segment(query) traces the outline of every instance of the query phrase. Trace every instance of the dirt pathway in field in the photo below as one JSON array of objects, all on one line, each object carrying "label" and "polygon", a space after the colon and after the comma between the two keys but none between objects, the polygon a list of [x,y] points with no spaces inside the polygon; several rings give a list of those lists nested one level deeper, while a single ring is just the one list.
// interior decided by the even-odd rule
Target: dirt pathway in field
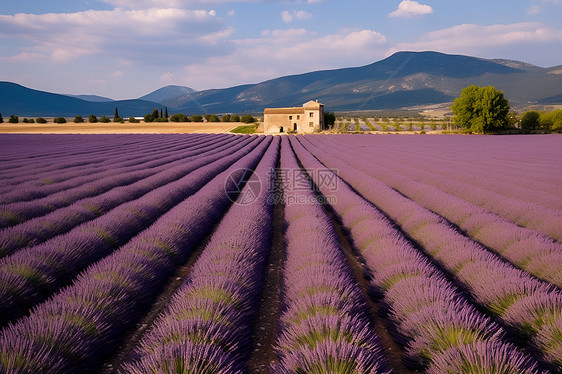
[{"label": "dirt pathway in field", "polygon": [[[273,213],[273,235],[272,246],[267,263],[266,277],[264,281],[264,285],[255,323],[253,337],[254,344],[248,364],[248,373],[253,374],[269,373],[269,364],[279,361],[273,349],[277,333],[277,324],[279,319],[281,303],[281,299],[280,290],[282,282],[283,266],[285,258],[284,241],[284,203],[280,200],[275,202]],[[281,196],[282,191],[280,181],[281,177],[278,162],[276,177],[276,196]]]},{"label": "dirt pathway in field", "polygon": [[100,374],[106,374],[116,373],[128,357],[133,351],[137,344],[142,338],[147,330],[154,324],[161,312],[165,311],[176,290],[180,287],[188,276],[193,265],[204,250],[214,231],[214,228],[211,233],[205,238],[193,252],[189,258],[183,265],[179,266],[173,274],[169,278],[163,289],[158,297],[144,317],[133,327],[129,333],[124,339],[118,350],[104,363]]},{"label": "dirt pathway in field", "polygon": [[[419,373],[420,371],[412,369],[406,366],[402,360],[404,354],[404,350],[392,337],[387,326],[390,325],[389,321],[385,318],[380,317],[384,314],[381,303],[373,299],[369,293],[369,281],[368,276],[359,252],[352,242],[347,231],[341,222],[338,216],[328,204],[323,204],[324,211],[331,220],[349,265],[362,292],[368,308],[367,314],[374,330],[380,340],[384,355],[389,359],[389,363],[393,373],[403,373],[408,374]],[[319,192],[319,188],[315,188],[315,193],[319,197],[318,201],[329,201]],[[303,172],[306,172],[301,162],[295,154],[297,161]]]}]

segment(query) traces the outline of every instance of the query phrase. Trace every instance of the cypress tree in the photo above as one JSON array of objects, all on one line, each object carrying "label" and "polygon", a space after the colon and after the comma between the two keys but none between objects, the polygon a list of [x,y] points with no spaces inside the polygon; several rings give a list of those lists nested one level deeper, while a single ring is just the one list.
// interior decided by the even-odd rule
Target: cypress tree
[{"label": "cypress tree", "polygon": [[115,109],[114,118],[119,118],[118,110],[116,106]]},{"label": "cypress tree", "polygon": [[166,118],[170,117],[168,115],[168,110],[166,106],[165,109],[165,118]]},{"label": "cypress tree", "polygon": [[163,118],[163,115],[162,108],[160,108],[160,113],[159,118]]},{"label": "cypress tree", "polygon": [[157,108],[154,108],[152,114],[152,116],[154,119],[159,118],[159,113]]},{"label": "cypress tree", "polygon": [[0,115],[0,123],[3,123],[4,122],[1,112]]}]

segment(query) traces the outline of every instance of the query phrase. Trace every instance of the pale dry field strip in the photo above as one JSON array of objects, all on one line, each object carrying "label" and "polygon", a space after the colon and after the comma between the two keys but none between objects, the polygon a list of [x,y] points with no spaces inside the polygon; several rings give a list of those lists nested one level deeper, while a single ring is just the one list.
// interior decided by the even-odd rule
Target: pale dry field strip
[{"label": "pale dry field strip", "polygon": [[78,123],[55,124],[51,122],[44,124],[33,123],[31,124],[25,124],[21,123],[15,124],[6,123],[0,124],[0,133],[17,133],[40,134],[102,134],[151,133],[155,134],[176,133],[226,133],[237,127],[245,124],[241,123],[160,123],[155,124],[135,123],[134,124],[128,123]]}]

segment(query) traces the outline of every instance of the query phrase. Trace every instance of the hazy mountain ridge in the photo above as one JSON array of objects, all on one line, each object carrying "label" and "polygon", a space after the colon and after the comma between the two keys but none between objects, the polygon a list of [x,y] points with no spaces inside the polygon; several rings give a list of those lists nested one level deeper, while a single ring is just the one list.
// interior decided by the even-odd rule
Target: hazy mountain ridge
[{"label": "hazy mountain ridge", "polygon": [[79,114],[113,115],[114,108],[118,107],[120,116],[140,116],[152,111],[154,107],[167,106],[170,113],[182,112],[188,114],[262,112],[265,107],[299,106],[312,99],[317,99],[324,104],[328,110],[355,110],[388,109],[451,102],[463,88],[472,84],[483,86],[492,85],[502,90],[513,106],[522,106],[534,103],[562,104],[562,66],[543,68],[523,62],[503,59],[490,60],[467,56],[446,54],[435,52],[398,52],[387,58],[365,66],[312,72],[281,77],[255,84],[249,84],[220,89],[197,91],[181,86],[167,86],[136,99],[107,102],[91,102],[72,97],[33,90],[8,82],[0,82],[0,112],[5,116],[13,113],[22,116],[72,116]]}]

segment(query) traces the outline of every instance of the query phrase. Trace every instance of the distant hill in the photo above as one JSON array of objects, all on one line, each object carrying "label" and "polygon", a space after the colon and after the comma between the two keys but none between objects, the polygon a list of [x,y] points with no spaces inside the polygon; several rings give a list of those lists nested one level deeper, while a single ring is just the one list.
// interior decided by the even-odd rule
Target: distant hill
[{"label": "distant hill", "polygon": [[562,104],[562,66],[544,68],[518,61],[499,59],[493,60],[434,52],[398,52],[387,58],[365,66],[313,72],[282,77],[255,84],[250,84],[220,89],[198,91],[182,86],[167,86],[134,100],[103,102],[90,96],[78,98],[32,90],[10,82],[0,82],[0,112],[5,116],[12,114],[23,116],[67,116],[95,114],[112,116],[117,106],[122,117],[143,115],[152,111],[154,107],[167,106],[170,113],[182,112],[187,114],[263,112],[264,107],[299,106],[308,101],[317,99],[324,104],[327,110],[342,111],[390,109],[451,102],[458,96],[463,88],[472,84],[483,86],[492,85],[503,91],[513,107],[522,107],[531,104]]},{"label": "distant hill", "polygon": [[152,101],[157,103],[161,103],[167,100],[195,92],[195,90],[189,87],[183,86],[173,85],[169,85],[152,92],[139,98],[139,99],[143,100]]},{"label": "distant hill", "polygon": [[95,95],[78,95],[66,94],[66,96],[77,98],[85,101],[96,102],[109,102],[114,101],[113,99],[101,96]]},{"label": "distant hill", "polygon": [[352,110],[389,109],[449,102],[459,95],[463,88],[472,84],[483,86],[492,85],[503,90],[506,96],[514,106],[547,100],[562,103],[558,95],[562,95],[562,74],[553,74],[552,71],[560,71],[560,66],[547,69],[521,62],[509,60],[489,60],[467,56],[446,54],[435,52],[398,52],[383,60],[360,67],[321,71],[282,77],[256,84],[196,92],[161,102],[176,111],[201,112],[201,107],[210,112],[230,112],[261,111],[266,107],[299,105],[311,99],[317,99],[325,104],[328,110]]},{"label": "distant hill", "polygon": [[56,94],[30,89],[14,83],[6,82],[0,82],[0,113],[6,117],[13,114],[23,117],[52,116],[64,116],[69,117],[77,115],[88,116],[89,114],[113,116],[116,107],[118,108],[120,116],[124,117],[145,115],[147,113],[152,112],[153,108],[160,105],[156,103],[142,100],[125,100],[106,102],[95,102],[87,101],[65,95]]}]

